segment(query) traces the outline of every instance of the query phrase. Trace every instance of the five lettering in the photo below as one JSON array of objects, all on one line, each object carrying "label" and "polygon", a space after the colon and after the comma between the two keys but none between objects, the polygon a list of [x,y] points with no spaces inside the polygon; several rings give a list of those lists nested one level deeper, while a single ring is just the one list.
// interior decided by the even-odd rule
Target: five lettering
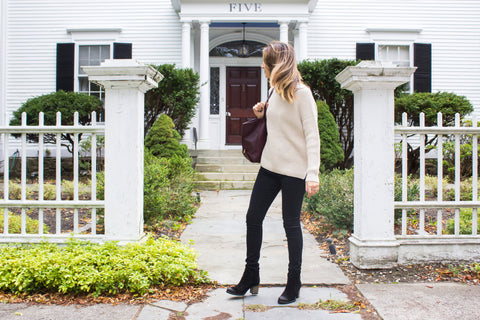
[{"label": "five lettering", "polygon": [[229,4],[230,12],[262,12],[262,4],[260,3],[238,3],[234,2]]}]

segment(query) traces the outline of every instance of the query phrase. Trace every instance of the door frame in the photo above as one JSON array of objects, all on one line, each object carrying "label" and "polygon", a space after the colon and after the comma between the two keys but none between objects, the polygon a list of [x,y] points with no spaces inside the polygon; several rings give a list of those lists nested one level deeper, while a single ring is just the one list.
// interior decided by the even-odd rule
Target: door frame
[{"label": "door frame", "polygon": [[[210,67],[219,67],[220,71],[219,98],[220,98],[219,113],[218,115],[209,115],[209,123],[218,122],[218,128],[213,130],[216,132],[210,131],[211,139],[215,139],[217,141],[213,141],[212,145],[218,145],[220,149],[241,149],[241,145],[226,145],[226,67],[260,67],[263,61],[261,57],[245,58],[236,58],[214,57],[210,57]],[[261,95],[263,101],[267,96],[267,81],[263,69],[261,69]]]}]

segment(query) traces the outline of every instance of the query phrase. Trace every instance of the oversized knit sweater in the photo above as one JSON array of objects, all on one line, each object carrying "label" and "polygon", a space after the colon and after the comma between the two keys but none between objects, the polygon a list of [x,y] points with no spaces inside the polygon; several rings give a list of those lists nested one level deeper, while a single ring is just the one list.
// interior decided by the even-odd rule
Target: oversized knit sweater
[{"label": "oversized knit sweater", "polygon": [[266,111],[267,129],[267,140],[261,158],[261,166],[270,171],[277,173],[310,181],[318,182],[319,169],[320,163],[320,140],[318,126],[318,114],[317,107],[310,89],[303,84],[299,84],[296,89],[294,103],[289,103],[282,99],[278,93],[274,91],[270,98]]}]

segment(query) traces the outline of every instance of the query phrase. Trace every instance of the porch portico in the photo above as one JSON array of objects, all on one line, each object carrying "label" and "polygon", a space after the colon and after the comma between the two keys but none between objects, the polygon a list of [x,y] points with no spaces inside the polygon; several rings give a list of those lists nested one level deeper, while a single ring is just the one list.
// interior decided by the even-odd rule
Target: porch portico
[{"label": "porch portico", "polygon": [[298,61],[308,58],[308,27],[309,17],[316,4],[317,0],[265,0],[261,2],[232,2],[213,0],[200,2],[192,0],[172,0],[173,6],[177,12],[182,26],[182,68],[194,68],[200,74],[200,100],[197,113],[184,137],[183,142],[191,149],[236,149],[240,147],[238,140],[240,125],[243,120],[254,115],[248,113],[251,105],[255,102],[266,98],[268,84],[260,67],[262,63],[261,54],[242,55],[230,54],[212,56],[211,51],[221,45],[234,42],[267,44],[275,39],[294,45]]}]

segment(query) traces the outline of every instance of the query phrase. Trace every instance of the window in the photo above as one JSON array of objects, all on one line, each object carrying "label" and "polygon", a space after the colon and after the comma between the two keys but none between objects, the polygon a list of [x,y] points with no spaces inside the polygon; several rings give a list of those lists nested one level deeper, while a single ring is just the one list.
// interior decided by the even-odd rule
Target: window
[{"label": "window", "polygon": [[78,90],[80,92],[87,93],[90,95],[94,95],[104,101],[104,91],[102,87],[89,81],[88,82],[88,77],[80,67],[87,66],[96,66],[100,64],[107,59],[110,59],[110,45],[79,45],[78,82],[79,83]]},{"label": "window", "polygon": [[[410,45],[378,45],[378,52],[376,60],[384,62],[390,62],[396,65],[403,67],[408,67],[412,65],[410,59]],[[411,81],[407,82],[402,88],[405,92],[410,93],[412,92],[411,87]]]},{"label": "window", "polygon": [[214,48],[210,52],[210,56],[221,57],[262,57],[262,51],[266,44],[254,41],[239,41],[233,41],[222,44]]},{"label": "window", "polygon": [[219,86],[220,72],[220,68],[218,67],[214,67],[210,68],[210,114],[214,115],[218,115],[219,113]]},{"label": "window", "polygon": [[410,66],[410,46],[406,45],[378,45],[378,60],[391,62],[400,66],[406,66],[406,67]]}]

